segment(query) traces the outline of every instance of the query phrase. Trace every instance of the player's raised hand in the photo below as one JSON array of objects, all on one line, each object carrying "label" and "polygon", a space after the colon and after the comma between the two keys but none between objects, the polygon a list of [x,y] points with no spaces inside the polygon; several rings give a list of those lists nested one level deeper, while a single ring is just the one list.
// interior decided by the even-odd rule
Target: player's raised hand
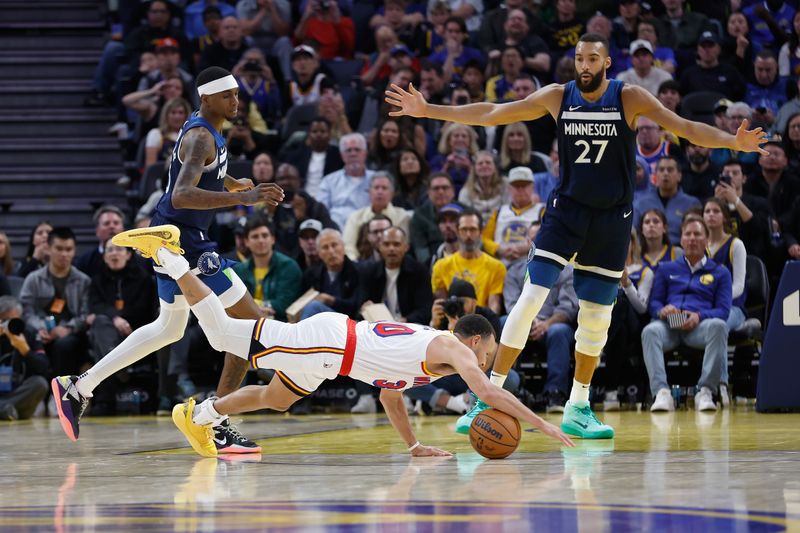
[{"label": "player's raised hand", "polygon": [[735,137],[736,151],[757,152],[763,155],[769,155],[769,152],[761,147],[767,141],[766,134],[761,127],[756,128],[752,130],[748,130],[749,123],[748,119],[744,119],[737,130]]},{"label": "player's raised hand", "polygon": [[452,456],[452,453],[431,446],[419,445],[410,452],[413,457],[448,457]]},{"label": "player's raised hand", "polygon": [[261,183],[254,188],[243,192],[243,198],[242,203],[245,205],[253,205],[264,202],[269,205],[276,206],[284,199],[284,190],[275,183]]},{"label": "player's raised hand", "polygon": [[408,115],[414,117],[425,117],[426,102],[424,96],[410,82],[408,92],[395,84],[391,84],[391,89],[385,90],[385,101],[389,104],[399,108],[401,110],[388,112],[389,116],[399,116]]}]

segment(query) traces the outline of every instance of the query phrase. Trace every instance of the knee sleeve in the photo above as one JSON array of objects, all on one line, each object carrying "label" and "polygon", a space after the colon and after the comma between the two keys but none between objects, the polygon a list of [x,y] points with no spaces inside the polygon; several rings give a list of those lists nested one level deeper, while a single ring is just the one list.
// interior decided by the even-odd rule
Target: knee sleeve
[{"label": "knee sleeve", "polygon": [[547,297],[550,289],[546,287],[525,282],[523,290],[517,302],[508,317],[503,328],[501,336],[501,343],[506,346],[519,349],[523,348],[526,344],[532,323]]},{"label": "knee sleeve", "polygon": [[243,358],[248,358],[255,320],[244,320],[231,318],[226,313],[218,297],[211,294],[206,297],[191,307],[199,322],[210,344],[215,350],[228,352]]},{"label": "knee sleeve", "polygon": [[619,279],[615,279],[604,276],[601,276],[589,271],[584,271],[577,268],[574,271],[574,286],[576,294],[579,300],[604,305],[612,305],[616,299],[619,287]]},{"label": "knee sleeve", "polygon": [[162,345],[166,345],[176,342],[181,339],[184,335],[188,319],[188,315],[186,311],[172,311],[162,308],[158,318],[153,324],[158,326],[160,330],[158,337],[164,341]]},{"label": "knee sleeve", "polygon": [[578,327],[575,335],[576,343],[575,351],[584,355],[593,356],[599,356],[606,342],[610,323],[613,306],[599,304],[584,300],[579,300]]}]

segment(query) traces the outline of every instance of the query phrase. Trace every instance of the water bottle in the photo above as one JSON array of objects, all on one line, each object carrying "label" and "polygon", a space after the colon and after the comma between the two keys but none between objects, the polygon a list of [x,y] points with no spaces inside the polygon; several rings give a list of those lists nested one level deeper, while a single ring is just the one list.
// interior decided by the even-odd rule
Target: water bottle
[{"label": "water bottle", "polygon": [[770,216],[769,220],[771,235],[771,244],[776,248],[781,246],[782,235],[780,229],[780,227],[777,221]]},{"label": "water bottle", "polygon": [[673,399],[676,410],[680,408],[681,393],[681,389],[679,385],[673,385],[671,388],[671,392]]},{"label": "water bottle", "polygon": [[52,315],[48,315],[50,316],[45,317],[45,329],[49,332],[53,330],[51,329],[54,329],[56,325],[56,321],[54,316]]}]

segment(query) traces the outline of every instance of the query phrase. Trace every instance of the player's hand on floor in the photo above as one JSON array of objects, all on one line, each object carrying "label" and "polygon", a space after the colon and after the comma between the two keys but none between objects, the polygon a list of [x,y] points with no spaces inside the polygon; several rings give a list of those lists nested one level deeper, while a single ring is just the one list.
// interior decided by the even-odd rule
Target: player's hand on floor
[{"label": "player's hand on floor", "polygon": [[560,429],[554,425],[546,421],[542,420],[542,424],[536,428],[543,434],[559,441],[563,444],[569,447],[575,447],[575,443],[564,433]]},{"label": "player's hand on floor", "polygon": [[421,445],[412,450],[411,455],[414,457],[432,457],[436,456],[443,457],[448,457],[452,456],[452,453],[430,446]]}]

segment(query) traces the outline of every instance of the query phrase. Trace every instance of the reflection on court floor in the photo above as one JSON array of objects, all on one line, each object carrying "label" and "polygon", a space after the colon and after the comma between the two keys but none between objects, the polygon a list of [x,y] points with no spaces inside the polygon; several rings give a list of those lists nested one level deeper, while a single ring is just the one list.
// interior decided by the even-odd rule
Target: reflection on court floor
[{"label": "reflection on court floor", "polygon": [[487,461],[472,451],[466,438],[452,433],[453,417],[426,417],[413,419],[419,440],[454,451],[455,458],[410,458],[382,416],[257,416],[244,418],[242,427],[262,444],[263,454],[202,459],[190,452],[169,420],[150,418],[87,419],[78,443],[67,442],[54,419],[0,425],[6,443],[27,443],[2,447],[3,476],[0,503],[0,531],[248,531],[279,530],[502,531],[800,531],[800,455],[797,451],[799,415],[760,415],[750,412],[728,412],[699,416],[692,411],[657,415],[627,412],[604,417],[619,428],[614,441],[583,441],[574,449],[562,448],[531,431],[524,432],[521,448],[507,460]]}]

